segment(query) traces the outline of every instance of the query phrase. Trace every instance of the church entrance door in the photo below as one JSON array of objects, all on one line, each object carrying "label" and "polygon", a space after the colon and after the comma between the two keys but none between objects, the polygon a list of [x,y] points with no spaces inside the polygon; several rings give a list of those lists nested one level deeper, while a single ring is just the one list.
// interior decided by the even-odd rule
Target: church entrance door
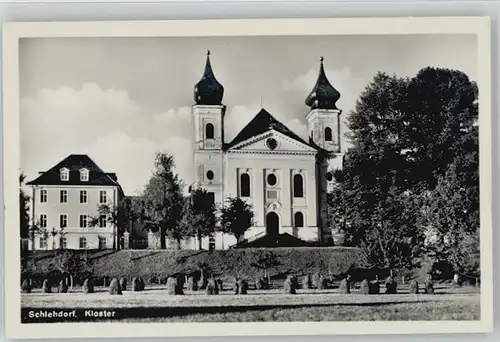
[{"label": "church entrance door", "polygon": [[279,233],[279,219],[278,215],[274,212],[271,212],[267,214],[266,219],[266,234],[273,239],[278,237]]}]

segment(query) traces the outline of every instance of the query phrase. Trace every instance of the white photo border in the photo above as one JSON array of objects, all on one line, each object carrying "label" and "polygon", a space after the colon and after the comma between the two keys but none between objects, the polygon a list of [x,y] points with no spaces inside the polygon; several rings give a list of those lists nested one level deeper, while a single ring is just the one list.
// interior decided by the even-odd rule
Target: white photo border
[{"label": "white photo border", "polygon": [[[5,283],[5,327],[7,338],[61,338],[164,337],[296,335],[418,334],[427,333],[476,333],[493,331],[493,248],[492,212],[491,51],[491,27],[490,17],[402,17],[396,18],[283,19],[136,21],[64,22],[8,22],[3,25],[3,128],[5,228]],[[21,296],[19,286],[20,244],[7,241],[19,241],[19,202],[17,198],[19,190],[18,180],[20,165],[19,92],[19,38],[108,37],[142,37],[265,36],[346,35],[362,35],[428,34],[473,34],[477,36],[479,103],[480,159],[480,181],[481,319],[476,321],[430,321],[318,322],[212,323],[123,323],[117,322],[95,323],[55,323],[21,324]]]}]

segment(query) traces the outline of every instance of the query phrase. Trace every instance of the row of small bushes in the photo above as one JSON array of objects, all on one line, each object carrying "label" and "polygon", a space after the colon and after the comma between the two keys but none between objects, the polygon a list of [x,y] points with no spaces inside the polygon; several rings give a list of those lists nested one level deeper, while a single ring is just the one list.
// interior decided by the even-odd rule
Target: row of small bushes
[{"label": "row of small bushes", "polygon": [[[205,290],[208,295],[215,295],[224,289],[222,280],[213,277],[196,280],[193,276],[187,279],[187,290],[192,291]],[[312,280],[310,275],[303,277],[300,285],[296,275],[288,275],[283,285],[284,292],[288,294],[295,294],[299,288],[308,289],[313,287]],[[182,295],[186,281],[186,277],[173,276],[167,278],[166,285],[167,293],[171,295]],[[378,280],[372,281],[365,279],[361,282],[360,293],[368,295],[371,294],[380,294],[380,282]],[[109,293],[113,295],[121,295],[123,290],[127,290],[127,278],[113,278],[109,286]],[[247,294],[249,287],[247,279],[235,278],[232,283],[232,288],[235,294]],[[397,283],[391,275],[385,281],[386,294],[397,294]],[[131,285],[131,290],[136,292],[145,290],[145,285],[144,280],[140,277],[133,277]],[[347,294],[351,293],[351,280],[348,276],[340,282],[339,288],[339,292],[343,294]],[[82,289],[84,293],[94,293],[94,282],[90,279],[86,279],[83,284]],[[424,293],[429,294],[434,294],[434,284],[430,276],[424,283]],[[269,285],[264,278],[256,278],[254,285],[255,289],[268,289]],[[412,280],[410,284],[410,294],[417,294],[420,292],[418,280]],[[21,288],[23,293],[31,293],[31,285],[29,280],[25,279],[22,284]],[[322,289],[326,287],[326,279],[320,275],[316,280],[316,288]],[[62,293],[68,292],[67,282],[60,280],[57,292]],[[51,293],[52,291],[49,281],[47,279],[43,282],[42,289],[42,293]]]}]

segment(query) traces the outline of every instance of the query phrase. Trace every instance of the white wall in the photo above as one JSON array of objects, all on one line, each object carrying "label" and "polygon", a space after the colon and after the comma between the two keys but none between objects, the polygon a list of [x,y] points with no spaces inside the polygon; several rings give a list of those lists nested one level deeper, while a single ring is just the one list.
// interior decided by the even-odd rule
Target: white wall
[{"label": "white wall", "polygon": [[[32,212],[29,214],[38,222],[41,214],[47,215],[47,229],[49,232],[53,230],[60,231],[59,214],[66,214],[68,218],[67,225],[64,231],[68,249],[79,249],[79,237],[85,237],[87,240],[87,249],[98,248],[98,236],[106,238],[107,244],[107,248],[113,248],[113,232],[115,227],[112,223],[108,222],[106,227],[102,228],[98,226],[94,227],[80,228],[80,215],[86,214],[89,218],[98,216],[99,196],[99,192],[102,190],[106,191],[107,197],[107,202],[114,207],[118,201],[119,191],[117,186],[89,186],[85,187],[79,186],[66,186],[62,187],[58,185],[56,186],[34,186],[32,190]],[[60,203],[60,190],[67,190],[68,194],[68,199],[67,203]],[[80,190],[87,190],[87,203],[80,203]],[[40,196],[41,190],[47,190],[47,202],[43,203],[40,202]],[[39,237],[37,237],[35,243],[35,249],[39,249]],[[48,243],[48,249],[52,249],[52,237],[50,237]],[[59,240],[60,236],[56,236],[56,248],[59,248]],[[34,247],[30,243],[30,248]]]}]

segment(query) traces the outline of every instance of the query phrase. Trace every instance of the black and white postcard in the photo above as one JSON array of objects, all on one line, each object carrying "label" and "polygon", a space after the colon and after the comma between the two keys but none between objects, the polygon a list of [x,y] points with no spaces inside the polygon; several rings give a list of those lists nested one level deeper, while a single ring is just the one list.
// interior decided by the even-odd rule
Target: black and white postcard
[{"label": "black and white postcard", "polygon": [[485,332],[492,329],[492,270],[490,21],[481,17],[440,18],[231,20],[131,22],[84,22],[8,23],[4,25],[3,65],[4,81],[4,164],[7,333],[9,338],[138,337],[239,335],[439,333]]}]

